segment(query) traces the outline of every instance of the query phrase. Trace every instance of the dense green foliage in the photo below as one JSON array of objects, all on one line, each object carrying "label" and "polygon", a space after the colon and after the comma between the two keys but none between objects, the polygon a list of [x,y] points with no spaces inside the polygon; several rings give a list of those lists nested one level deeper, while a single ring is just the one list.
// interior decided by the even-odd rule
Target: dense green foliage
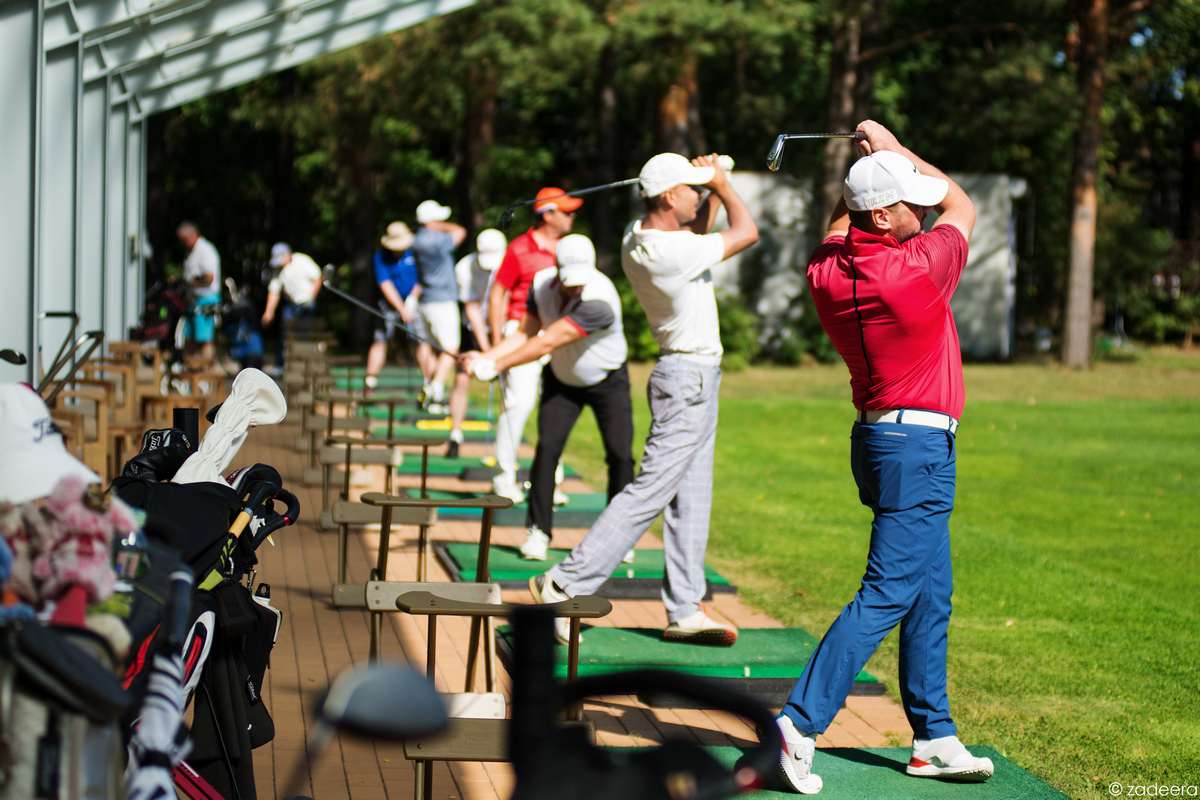
[{"label": "dense green foliage", "polygon": [[[1040,367],[977,366],[966,369],[967,408],[958,437],[958,493],[951,529],[955,584],[949,651],[950,702],[963,741],[987,744],[1075,799],[1105,796],[1109,783],[1193,785],[1200,756],[1200,728],[1194,711],[1200,686],[1200,562],[1194,542],[1195,520],[1200,511],[1197,444],[1200,440],[1200,358],[1150,356],[1145,364],[1101,364],[1090,374]],[[850,402],[846,370],[840,366],[798,369],[755,369],[723,377],[715,468],[712,527],[707,561],[739,587],[739,594],[781,621],[821,635],[858,588],[865,562],[871,515],[859,502],[849,467]],[[604,463],[593,416],[584,413],[564,458],[593,485],[603,485]],[[897,638],[893,632],[867,666],[897,698]],[[634,372],[634,400],[639,445],[650,419],[642,391],[644,371]]]},{"label": "dense green foliage", "polygon": [[[912,148],[946,170],[1002,172],[1028,179],[1031,194],[1018,202],[1017,323],[1022,336],[1060,324],[1066,269],[1073,143],[1080,108],[1074,61],[1077,4],[1062,0],[1005,0],[981,5],[924,0],[657,0],[483,0],[470,7],[172,111],[166,128],[168,218],[196,218],[232,262],[263,258],[271,240],[283,237],[321,261],[349,265],[357,287],[369,286],[368,259],[388,221],[412,218],[416,203],[431,196],[449,204],[472,230],[491,225],[508,201],[532,196],[546,182],[574,188],[628,177],[657,149],[725,151],[744,166],[759,164],[777,132],[823,130],[827,116],[831,20],[840,13],[863,18],[860,111],[888,124]],[[1095,284],[1109,326],[1150,341],[1179,341],[1196,325],[1200,272],[1196,162],[1200,152],[1200,5],[1195,0],[1113,1],[1111,11]],[[594,237],[606,269],[625,222],[639,210],[632,193],[612,192],[589,196],[576,228]],[[822,334],[798,312],[791,326],[741,353],[794,364],[806,352],[826,360],[832,355]],[[785,169],[814,180],[822,167],[819,147],[790,147]],[[635,353],[646,354],[645,332],[633,325],[630,336]],[[518,210],[514,234],[529,222],[528,210]],[[752,310],[760,297],[741,298]]]}]

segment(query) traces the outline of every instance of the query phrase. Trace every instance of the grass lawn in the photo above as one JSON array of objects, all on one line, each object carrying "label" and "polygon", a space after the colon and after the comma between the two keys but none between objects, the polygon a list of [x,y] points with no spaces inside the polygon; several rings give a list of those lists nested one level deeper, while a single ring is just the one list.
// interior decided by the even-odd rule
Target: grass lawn
[{"label": "grass lawn", "polygon": [[[1108,784],[1196,784],[1200,778],[1200,558],[1196,539],[1200,500],[1200,357],[1157,352],[1135,363],[1102,364],[1086,374],[1041,365],[977,365],[966,367],[967,408],[958,437],[958,496],[951,527],[956,587],[949,662],[952,707],[964,741],[986,743],[1072,797],[1106,796]],[[858,588],[868,543],[870,512],[859,505],[848,462],[851,410],[845,369],[841,366],[749,370],[723,377],[709,562],[740,587],[743,597],[783,622],[821,635]],[[604,464],[593,416],[586,412],[569,444],[566,460],[595,486],[604,486]],[[867,666],[896,695],[897,641],[893,632]],[[648,426],[644,389],[648,365],[633,369],[638,448]]]}]

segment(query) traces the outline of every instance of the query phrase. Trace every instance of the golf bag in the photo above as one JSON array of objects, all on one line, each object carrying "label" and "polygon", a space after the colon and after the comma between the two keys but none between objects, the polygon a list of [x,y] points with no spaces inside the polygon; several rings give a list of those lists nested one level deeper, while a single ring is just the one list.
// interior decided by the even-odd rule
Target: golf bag
[{"label": "golf bag", "polygon": [[85,629],[46,627],[9,621],[0,626],[0,799],[15,800],[34,797],[55,800],[106,800],[123,796],[125,762],[122,732],[117,722],[130,706],[131,699],[114,676],[114,658],[105,640]]},{"label": "golf bag", "polygon": [[250,368],[262,369],[264,350],[259,313],[251,300],[245,287],[234,293],[231,287],[232,301],[221,308],[222,330],[230,339],[230,355],[238,361],[243,369]]}]

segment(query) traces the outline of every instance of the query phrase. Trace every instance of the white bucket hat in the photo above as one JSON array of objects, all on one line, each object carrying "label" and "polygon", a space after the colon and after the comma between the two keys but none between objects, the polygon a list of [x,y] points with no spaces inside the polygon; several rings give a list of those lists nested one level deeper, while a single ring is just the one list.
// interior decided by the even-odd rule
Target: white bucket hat
[{"label": "white bucket hat", "polygon": [[643,167],[639,175],[639,183],[642,197],[655,197],[680,184],[703,185],[712,181],[715,174],[714,167],[695,167],[684,156],[673,153],[664,153],[652,157]]},{"label": "white bucket hat", "polygon": [[388,250],[402,253],[410,247],[415,237],[404,221],[397,221],[389,224],[385,236],[381,237],[381,244]]},{"label": "white bucket hat", "polygon": [[476,243],[479,266],[489,271],[495,270],[502,263],[507,247],[507,239],[501,231],[493,228],[482,230],[477,236]]},{"label": "white bucket hat", "polygon": [[437,201],[430,199],[419,204],[416,210],[416,216],[418,224],[425,224],[432,221],[443,221],[448,219],[451,215],[451,209],[438,203]]},{"label": "white bucket hat", "polygon": [[924,207],[935,206],[943,200],[948,190],[948,183],[944,180],[920,174],[915,165],[906,157],[896,152],[883,150],[859,159],[851,168],[845,181],[843,195],[848,207],[852,210],[868,210],[878,207],[890,206],[900,202],[905,202]]},{"label": "white bucket hat", "polygon": [[564,286],[572,287],[588,285],[600,273],[595,267],[596,254],[592,242],[585,235],[573,234],[562,238],[557,245],[556,254],[559,281]]},{"label": "white bucket hat", "polygon": [[18,505],[49,495],[63,477],[78,476],[87,483],[100,483],[100,477],[67,452],[61,434],[53,424],[49,411],[41,397],[24,383],[0,384],[0,501]]}]

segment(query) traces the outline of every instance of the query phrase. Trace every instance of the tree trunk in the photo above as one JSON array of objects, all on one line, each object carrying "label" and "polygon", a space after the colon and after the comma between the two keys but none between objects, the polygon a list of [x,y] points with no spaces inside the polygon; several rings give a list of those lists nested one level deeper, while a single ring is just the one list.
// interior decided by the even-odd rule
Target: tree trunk
[{"label": "tree trunk", "polygon": [[707,143],[699,113],[700,99],[698,83],[698,60],[692,56],[685,64],[676,83],[669,87],[659,102],[658,115],[658,139],[660,152],[673,152],[688,156],[694,156],[707,153]]},{"label": "tree trunk", "polygon": [[[855,95],[860,47],[861,25],[858,13],[858,2],[839,2],[839,10],[833,20],[828,113],[828,132],[848,132],[854,129]],[[822,192],[822,226],[829,217],[841,196],[847,166],[853,151],[853,140],[835,138],[825,140]]]},{"label": "tree trunk", "polygon": [[153,256],[146,262],[146,286],[164,278],[164,259],[167,247],[173,238],[168,217],[166,182],[166,129],[170,119],[179,115],[178,108],[150,116],[148,121],[147,144],[146,230]]},{"label": "tree trunk", "polygon": [[[271,223],[273,241],[290,242],[292,232],[294,183],[295,137],[290,125],[280,130],[277,143],[273,211]],[[295,68],[282,71],[279,75],[280,84],[279,97],[283,105],[290,107],[298,100],[300,87]]]},{"label": "tree trunk", "polygon": [[483,196],[482,185],[486,182],[487,164],[494,141],[494,124],[497,111],[497,82],[495,70],[485,64],[468,70],[466,92],[467,106],[464,118],[463,141],[463,159],[459,175],[459,189],[464,205],[461,220],[470,230],[477,231],[489,226],[484,216],[486,203]]},{"label": "tree trunk", "polygon": [[[615,49],[611,42],[602,51],[600,61],[600,86],[597,98],[597,117],[596,134],[598,159],[597,184],[615,183],[616,141],[616,92],[615,83],[616,61]],[[611,192],[592,194],[590,202],[594,229],[594,242],[597,254],[597,268],[610,278],[613,274],[613,221]]]},{"label": "tree trunk", "polygon": [[1101,108],[1103,103],[1108,27],[1108,0],[1087,0],[1081,31],[1079,75],[1083,109],[1079,130],[1076,137],[1073,182],[1073,209],[1070,235],[1066,309],[1063,332],[1062,361],[1067,366],[1084,369],[1090,366],[1092,334],[1093,281],[1097,207],[1096,184],[1101,134]]},{"label": "tree trunk", "polygon": [[[854,90],[854,111],[850,123],[855,125],[860,121],[873,117],[873,94],[875,86],[875,59],[864,59],[860,57],[856,66],[856,78]],[[883,10],[883,0],[868,0],[861,22],[859,54],[880,45],[879,19]]]}]

